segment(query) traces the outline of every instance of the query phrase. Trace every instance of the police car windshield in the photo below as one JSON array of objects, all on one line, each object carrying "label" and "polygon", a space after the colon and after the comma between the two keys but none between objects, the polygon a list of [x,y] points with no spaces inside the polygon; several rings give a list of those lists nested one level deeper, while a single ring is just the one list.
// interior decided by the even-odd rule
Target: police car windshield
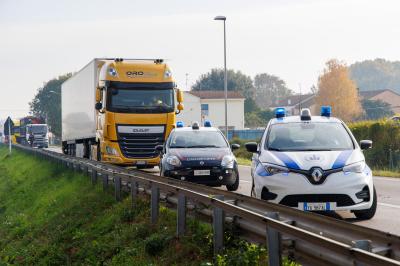
[{"label": "police car windshield", "polygon": [[195,130],[191,131],[175,131],[172,135],[169,144],[169,148],[227,148],[228,145],[221,133],[217,131],[208,131]]},{"label": "police car windshield", "polygon": [[265,149],[269,150],[284,151],[324,151],[343,150],[354,149],[354,144],[348,132],[341,123],[315,123],[312,122],[308,123],[285,123],[272,125],[265,144]]}]

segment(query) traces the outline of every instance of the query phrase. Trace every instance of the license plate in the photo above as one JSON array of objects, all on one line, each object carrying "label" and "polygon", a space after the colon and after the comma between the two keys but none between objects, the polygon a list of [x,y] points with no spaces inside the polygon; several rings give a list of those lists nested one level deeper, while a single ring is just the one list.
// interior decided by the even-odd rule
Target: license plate
[{"label": "license plate", "polygon": [[309,203],[305,202],[301,202],[298,204],[298,208],[301,210],[308,211],[327,211],[334,210],[336,206],[336,202],[316,203],[315,202]]},{"label": "license plate", "polygon": [[147,162],[145,161],[138,161],[137,160],[136,165],[143,166],[141,165],[146,165]]},{"label": "license plate", "polygon": [[194,170],[194,176],[201,176],[210,175],[210,170]]}]

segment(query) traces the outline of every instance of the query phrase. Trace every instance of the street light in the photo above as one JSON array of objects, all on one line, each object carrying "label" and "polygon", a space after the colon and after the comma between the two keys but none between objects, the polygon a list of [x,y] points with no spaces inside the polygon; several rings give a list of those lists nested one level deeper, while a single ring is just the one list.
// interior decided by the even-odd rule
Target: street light
[{"label": "street light", "polygon": [[224,16],[217,16],[213,19],[216,20],[223,21],[224,25],[224,89],[225,107],[225,134],[228,139],[228,130],[227,111],[227,77],[226,58],[226,17]]}]

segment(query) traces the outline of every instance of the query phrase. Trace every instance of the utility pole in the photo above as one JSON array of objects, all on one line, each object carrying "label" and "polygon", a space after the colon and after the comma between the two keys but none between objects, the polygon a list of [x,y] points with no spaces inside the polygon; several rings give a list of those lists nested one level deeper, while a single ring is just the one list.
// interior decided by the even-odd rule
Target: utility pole
[{"label": "utility pole", "polygon": [[302,94],[301,96],[301,83],[299,83],[299,104],[298,102],[299,108],[299,115],[301,115],[301,100],[302,102],[301,98]]},{"label": "utility pole", "polygon": [[8,130],[8,134],[9,134],[8,138],[9,144],[9,152],[10,156],[12,152],[11,137],[11,119],[9,116]]},{"label": "utility pole", "polygon": [[186,74],[186,91],[188,91],[188,75],[190,74],[186,73],[185,76]]}]

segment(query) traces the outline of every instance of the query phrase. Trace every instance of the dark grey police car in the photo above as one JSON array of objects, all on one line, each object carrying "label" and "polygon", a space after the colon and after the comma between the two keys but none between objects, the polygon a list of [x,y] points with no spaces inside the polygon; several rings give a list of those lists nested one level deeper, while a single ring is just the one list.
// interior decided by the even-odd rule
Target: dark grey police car
[{"label": "dark grey police car", "polygon": [[231,147],[225,137],[219,129],[211,127],[211,124],[207,120],[203,128],[196,121],[191,127],[183,127],[183,124],[178,122],[176,127],[170,134],[164,146],[157,146],[157,150],[161,152],[160,175],[164,176],[212,186],[220,186],[225,185],[229,191],[234,191],[238,189],[239,183],[239,178],[238,165],[235,157],[232,151],[241,147],[237,144],[232,144]]}]

